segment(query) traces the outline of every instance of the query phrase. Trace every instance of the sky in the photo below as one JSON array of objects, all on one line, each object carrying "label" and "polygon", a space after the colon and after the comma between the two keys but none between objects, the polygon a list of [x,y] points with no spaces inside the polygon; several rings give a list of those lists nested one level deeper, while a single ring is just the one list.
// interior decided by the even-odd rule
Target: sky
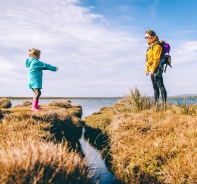
[{"label": "sky", "polygon": [[0,13],[0,97],[6,97],[10,96],[17,97],[33,97],[33,93],[28,86],[28,70],[25,65],[25,62],[28,57],[28,49],[36,48],[42,51],[40,61],[50,64],[59,68],[58,72],[47,71],[43,71],[43,82],[42,97],[118,97],[128,95],[131,90],[137,87],[143,95],[153,95],[153,90],[150,77],[145,75],[145,56],[147,48],[147,43],[144,37],[146,30],[154,30],[160,38],[167,41],[171,47],[172,68],[168,67],[166,73],[163,73],[164,83],[169,96],[188,94],[197,94],[197,85],[196,81],[197,75],[197,1],[195,0],[49,0],[1,0]]}]

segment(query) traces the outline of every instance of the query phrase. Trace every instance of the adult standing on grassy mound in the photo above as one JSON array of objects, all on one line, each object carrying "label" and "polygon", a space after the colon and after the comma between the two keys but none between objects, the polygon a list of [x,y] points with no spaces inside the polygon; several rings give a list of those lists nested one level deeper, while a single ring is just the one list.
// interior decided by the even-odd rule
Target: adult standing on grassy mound
[{"label": "adult standing on grassy mound", "polygon": [[31,51],[29,48],[29,57],[26,61],[26,67],[28,67],[28,78],[29,88],[33,90],[34,94],[33,100],[32,103],[32,110],[37,111],[39,111],[38,102],[39,104],[39,98],[41,94],[42,84],[42,77],[43,73],[42,70],[46,70],[57,71],[58,69],[58,68],[49,64],[42,62],[39,60],[41,53],[41,51],[37,49],[33,48]]},{"label": "adult standing on grassy mound", "polygon": [[159,65],[162,55],[162,47],[159,43],[159,39],[155,32],[152,30],[147,30],[145,33],[145,39],[147,40],[149,47],[147,50],[146,57],[146,70],[145,72],[148,77],[150,74],[154,92],[155,103],[157,104],[159,99],[160,93],[161,90],[162,102],[166,103],[167,99],[167,92],[165,87],[164,84],[162,75],[163,71],[160,71]]}]

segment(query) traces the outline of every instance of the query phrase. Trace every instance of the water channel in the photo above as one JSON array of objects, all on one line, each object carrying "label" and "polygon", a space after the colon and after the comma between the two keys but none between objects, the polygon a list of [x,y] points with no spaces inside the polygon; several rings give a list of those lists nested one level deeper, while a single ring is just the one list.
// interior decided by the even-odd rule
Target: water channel
[{"label": "water channel", "polygon": [[[118,184],[120,183],[115,177],[109,170],[106,165],[104,160],[102,158],[100,151],[91,146],[83,137],[79,140],[83,151],[86,157],[88,165],[89,168],[94,180],[93,183],[97,182],[95,181],[100,181],[97,183],[102,184]],[[100,108],[106,106],[110,106],[117,102],[120,98],[100,98],[98,99],[71,99],[72,106],[73,105],[79,104],[81,105],[83,110],[83,114],[82,119],[90,115],[94,112],[99,111]],[[22,104],[22,102],[27,100],[11,100],[12,106],[14,106],[18,104]],[[40,101],[41,106],[42,104],[45,105],[55,100],[52,99],[48,100],[42,99]],[[82,130],[85,131],[85,129]]]}]

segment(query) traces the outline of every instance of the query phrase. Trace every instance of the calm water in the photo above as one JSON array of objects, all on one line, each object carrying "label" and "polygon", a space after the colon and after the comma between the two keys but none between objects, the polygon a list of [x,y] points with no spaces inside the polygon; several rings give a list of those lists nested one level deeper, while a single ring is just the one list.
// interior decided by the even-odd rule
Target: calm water
[{"label": "calm water", "polygon": [[170,102],[174,104],[183,103],[189,104],[193,104],[197,103],[197,98],[168,98],[168,102]]}]

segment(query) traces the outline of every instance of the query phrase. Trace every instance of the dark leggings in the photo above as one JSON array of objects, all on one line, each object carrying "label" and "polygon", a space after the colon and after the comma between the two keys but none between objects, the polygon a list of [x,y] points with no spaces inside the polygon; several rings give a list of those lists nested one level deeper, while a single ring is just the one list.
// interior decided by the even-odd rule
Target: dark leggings
[{"label": "dark leggings", "polygon": [[41,94],[41,90],[38,88],[34,88],[32,89],[34,92],[34,98],[32,99],[37,100],[38,100]]},{"label": "dark leggings", "polygon": [[162,102],[166,102],[167,100],[167,92],[164,85],[163,81],[163,77],[162,76],[160,77],[152,75],[151,77],[152,85],[153,83],[154,94],[155,102],[158,102],[160,94],[160,92],[161,90]]}]

